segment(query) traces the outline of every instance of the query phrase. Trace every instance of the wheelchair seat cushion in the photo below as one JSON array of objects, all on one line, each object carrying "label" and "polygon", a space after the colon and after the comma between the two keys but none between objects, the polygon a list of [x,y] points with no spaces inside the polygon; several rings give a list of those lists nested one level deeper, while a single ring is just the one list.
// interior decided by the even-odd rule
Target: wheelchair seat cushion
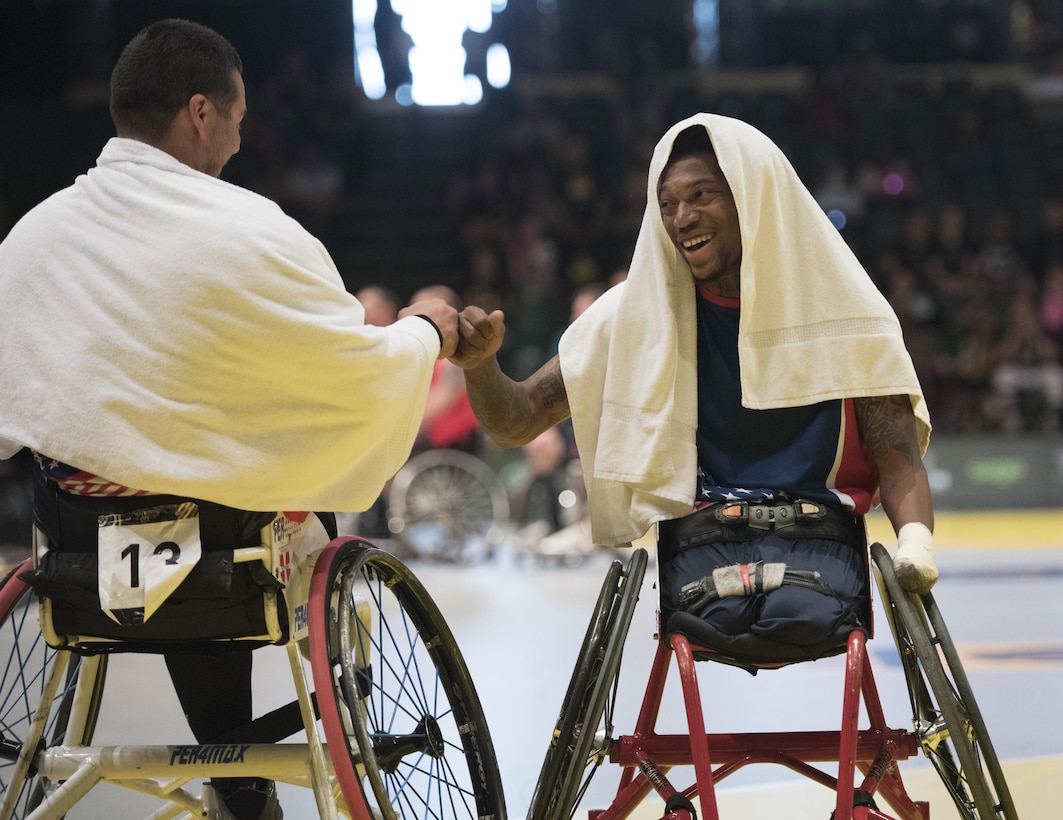
[{"label": "wheelchair seat cushion", "polygon": [[665,623],[665,640],[677,634],[685,636],[692,646],[694,658],[700,661],[709,660],[740,667],[754,674],[761,669],[782,667],[790,664],[815,660],[843,653],[850,633],[854,627],[842,624],[832,633],[824,635],[817,644],[801,645],[772,640],[752,633],[735,635],[727,634],[696,615],[684,612],[674,612]]}]

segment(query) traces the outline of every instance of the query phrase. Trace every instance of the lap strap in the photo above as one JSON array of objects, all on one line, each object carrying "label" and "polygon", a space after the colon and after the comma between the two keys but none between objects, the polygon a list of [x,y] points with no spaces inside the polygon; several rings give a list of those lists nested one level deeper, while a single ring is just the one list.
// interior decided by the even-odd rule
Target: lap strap
[{"label": "lap strap", "polygon": [[658,549],[660,559],[665,561],[687,548],[714,542],[731,541],[752,541],[767,532],[774,532],[782,537],[795,539],[814,538],[837,540],[855,547],[862,545],[864,539],[863,519],[846,511],[808,500],[797,500],[793,502],[778,503],[722,502],[713,504],[682,518],[660,522],[658,532]]}]

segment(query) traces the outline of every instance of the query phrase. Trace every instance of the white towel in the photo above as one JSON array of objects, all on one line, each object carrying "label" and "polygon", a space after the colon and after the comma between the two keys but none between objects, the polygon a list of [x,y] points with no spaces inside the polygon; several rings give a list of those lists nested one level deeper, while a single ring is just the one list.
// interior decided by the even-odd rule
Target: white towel
[{"label": "white towel", "polygon": [[610,290],[567,330],[558,349],[589,494],[593,540],[601,544],[619,544],[642,536],[653,523],[691,512],[698,466],[694,436],[697,420],[695,291],[691,272],[666,234],[657,203],[657,184],[677,135],[691,125],[706,128],[737,204],[743,247],[739,341],[743,406],[755,409],[801,406],[843,397],[909,395],[918,421],[921,450],[925,452],[931,429],[927,408],[896,315],[773,141],[748,124],[718,115],[700,114],[674,125],[657,144],[648,175],[647,206],[626,282]]},{"label": "white towel", "polygon": [[323,246],[268,199],[189,168],[167,154],[137,141],[115,138],[106,145],[94,169],[26,215],[0,247],[0,458],[25,446],[128,487],[194,497],[249,510],[365,510],[409,454],[420,421],[439,344],[434,329],[413,316],[386,328],[364,326],[362,307],[347,290]]}]

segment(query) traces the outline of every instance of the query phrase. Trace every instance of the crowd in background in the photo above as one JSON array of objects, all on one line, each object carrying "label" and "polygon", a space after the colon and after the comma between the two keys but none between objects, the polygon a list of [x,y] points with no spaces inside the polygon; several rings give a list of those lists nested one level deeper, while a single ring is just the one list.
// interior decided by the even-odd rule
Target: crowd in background
[{"label": "crowd in background", "polygon": [[[621,279],[646,207],[645,181],[651,147],[669,123],[702,109],[748,119],[776,140],[894,307],[904,327],[939,433],[1045,432],[1059,430],[1063,404],[1063,181],[1052,180],[1032,105],[1015,75],[982,76],[961,71],[902,72],[858,39],[843,63],[805,75],[803,83],[721,90],[697,75],[661,77],[656,85],[581,87],[581,79],[543,91],[498,95],[471,124],[468,150],[441,181],[429,169],[436,156],[420,156],[392,182],[397,196],[432,199],[434,204],[396,227],[413,237],[429,229],[427,212],[443,225],[438,257],[450,260],[447,281],[468,302],[507,310],[508,332],[503,365],[516,376],[528,375],[552,354],[576,293]],[[293,51],[257,95],[233,179],[274,198],[320,235],[339,261],[345,242],[365,242],[351,231],[362,182],[374,172],[376,122],[350,88],[314,73],[304,55]],[[394,270],[343,269],[353,290],[386,279]],[[1046,61],[1042,77],[1063,76],[1063,61]],[[418,287],[416,270],[394,277]]]},{"label": "crowd in background", "polygon": [[[508,330],[501,364],[514,377],[527,376],[555,352],[559,334],[586,301],[623,277],[646,206],[646,174],[653,145],[670,123],[700,110],[744,118],[762,129],[784,149],[805,182],[899,314],[939,434],[1056,432],[1063,428],[1063,182],[1050,171],[1063,167],[1034,112],[1039,100],[1063,100],[1063,24],[1036,2],[1014,4],[1012,32],[1021,61],[986,74],[967,66],[904,67],[893,64],[867,38],[856,36],[838,63],[733,83],[695,70],[682,71],[643,47],[602,72],[537,83],[531,78],[487,97],[478,111],[450,118],[462,134],[445,149],[396,158],[395,129],[432,129],[430,114],[373,110],[340,60],[323,63],[297,46],[279,56],[269,76],[249,82],[243,147],[224,177],[270,197],[322,239],[354,293],[371,284],[391,287],[403,301],[418,287],[446,283],[467,303],[506,310]],[[379,239],[381,259],[401,251],[402,238],[431,234],[447,274],[348,263],[373,239],[367,212],[392,223],[399,240]],[[0,237],[19,214],[0,185]],[[0,511],[21,506],[20,498],[0,499]],[[0,480],[0,492],[20,493],[19,486]],[[553,63],[545,52],[538,59],[545,71]],[[1027,95],[1033,77],[1041,96]],[[386,209],[381,191],[396,200]]]}]

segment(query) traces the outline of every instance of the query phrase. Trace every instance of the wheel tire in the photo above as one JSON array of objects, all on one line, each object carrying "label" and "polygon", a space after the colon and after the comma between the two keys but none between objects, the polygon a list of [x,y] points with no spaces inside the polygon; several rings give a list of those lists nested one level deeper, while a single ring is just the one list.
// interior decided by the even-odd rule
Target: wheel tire
[{"label": "wheel tire", "polygon": [[[0,670],[0,740],[0,804],[10,805],[10,820],[19,820],[32,812],[55,785],[37,776],[34,759],[26,759],[25,754],[35,758],[38,751],[54,745],[90,743],[98,717],[106,671],[106,658],[101,658],[92,681],[82,681],[81,695],[88,698],[85,707],[85,724],[78,738],[68,734],[67,730],[81,672],[81,657],[67,653],[62,654],[46,645],[39,627],[37,594],[17,576],[32,566],[32,559],[28,559],[9,574],[0,588],[0,658],[5,659]],[[36,728],[33,723],[49,679],[60,662],[66,667],[51,705],[45,705],[49,717]]]},{"label": "wheel tire", "polygon": [[505,818],[505,802],[494,750],[483,711],[464,661],[446,622],[422,585],[400,560],[356,538],[342,538],[332,542],[317,561],[311,581],[308,622],[312,671],[325,736],[342,793],[354,816],[390,820],[422,818]]},{"label": "wheel tire", "polygon": [[443,561],[469,563],[491,557],[503,541],[509,521],[509,499],[505,487],[491,468],[479,459],[465,452],[450,450],[429,450],[410,459],[395,476],[388,492],[388,525],[391,532],[417,555]]},{"label": "wheel tire", "polygon": [[648,559],[646,550],[639,548],[630,557],[626,568],[622,569],[619,561],[612,562],[605,578],[572,675],[530,805],[528,820],[555,820],[572,817],[597,769],[603,761],[612,738],[614,705],[623,649],[641,587]]},{"label": "wheel tire", "polygon": [[881,544],[872,544],[872,555],[878,570],[888,620],[900,654],[908,686],[915,730],[924,754],[934,766],[963,818],[971,820],[1016,819],[1017,813],[971,687],[940,612],[931,594],[917,596],[903,590],[896,579],[891,557]]}]

